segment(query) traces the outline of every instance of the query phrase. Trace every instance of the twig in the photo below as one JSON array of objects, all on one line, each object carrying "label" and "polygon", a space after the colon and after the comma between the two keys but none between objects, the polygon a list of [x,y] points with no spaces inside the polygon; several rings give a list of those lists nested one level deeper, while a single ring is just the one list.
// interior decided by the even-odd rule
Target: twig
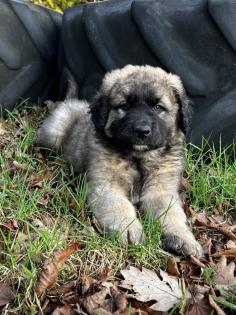
[{"label": "twig", "polygon": [[218,252],[211,255],[211,256],[216,257],[225,256],[229,257],[227,256],[235,256],[236,254],[236,248],[232,248],[234,249],[229,249],[222,252]]},{"label": "twig", "polygon": [[195,257],[191,255],[190,257],[190,261],[194,264],[202,268],[205,268],[207,266],[205,264],[200,261],[200,260]]},{"label": "twig", "polygon": [[226,313],[221,308],[213,299],[211,295],[209,295],[209,303],[211,307],[215,310],[218,315],[226,315]]},{"label": "twig", "polygon": [[211,255],[212,249],[212,244],[213,246],[212,241],[210,237],[207,243],[208,247],[208,258],[210,266],[214,266],[215,264],[212,258],[212,253]]}]

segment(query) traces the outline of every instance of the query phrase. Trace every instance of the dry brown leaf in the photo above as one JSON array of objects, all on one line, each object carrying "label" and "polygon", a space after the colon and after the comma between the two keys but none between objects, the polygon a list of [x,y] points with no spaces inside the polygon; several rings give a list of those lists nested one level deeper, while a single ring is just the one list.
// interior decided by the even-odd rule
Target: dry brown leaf
[{"label": "dry brown leaf", "polygon": [[50,289],[48,289],[47,294],[47,296],[54,297],[59,297],[74,290],[76,287],[77,283],[78,282],[74,280],[64,284],[62,286],[54,287]]},{"label": "dry brown leaf", "polygon": [[82,295],[83,295],[89,291],[89,290],[91,290],[89,289],[94,287],[94,285],[98,284],[98,280],[95,279],[91,277],[87,276],[83,276],[81,280],[81,291]]},{"label": "dry brown leaf", "polygon": [[180,301],[183,296],[183,294],[178,278],[168,275],[165,271],[160,270],[160,277],[153,271],[143,268],[142,271],[136,268],[131,266],[129,270],[121,270],[121,273],[125,280],[123,280],[120,286],[134,291],[136,293],[129,295],[129,296],[143,302],[151,301],[152,300],[157,302],[150,307],[150,309],[158,311],[167,311]]},{"label": "dry brown leaf", "polygon": [[228,250],[229,249],[235,249],[236,247],[236,242],[234,242],[231,240],[227,241],[227,242],[224,246],[224,248]]},{"label": "dry brown leaf", "polygon": [[167,261],[167,270],[168,274],[170,274],[172,276],[176,276],[180,275],[180,274],[177,263],[176,259],[173,257],[169,257]]},{"label": "dry brown leaf", "polygon": [[[98,309],[101,314],[101,309],[103,309],[103,308],[106,296],[109,294],[109,290],[107,288],[103,288],[102,290],[94,294],[81,299],[80,301],[81,303],[88,313],[89,314],[98,314]],[[107,310],[104,309],[106,312]]]},{"label": "dry brown leaf", "polygon": [[74,253],[79,247],[79,243],[74,243],[69,246],[69,247],[62,251],[54,253],[51,259],[47,259],[44,264],[41,271],[38,276],[38,282],[37,280],[35,291],[38,297],[42,296],[46,290],[46,289],[50,288],[56,283],[59,269],[62,268],[62,267],[72,253]]},{"label": "dry brown leaf", "polygon": [[231,263],[227,264],[227,258],[224,256],[222,256],[219,261],[215,266],[215,272],[213,276],[213,281],[218,288],[225,288],[223,289],[227,290],[229,286],[236,285],[236,277],[234,276],[235,268],[235,263],[233,262],[229,262]]},{"label": "dry brown leaf", "polygon": [[71,315],[76,314],[74,310],[70,307],[72,306],[66,305],[62,305],[64,306],[58,307],[53,311],[51,315]]},{"label": "dry brown leaf", "polygon": [[180,184],[181,188],[181,189],[189,191],[191,191],[191,187],[187,178],[182,177],[181,180]]},{"label": "dry brown leaf", "polygon": [[9,168],[8,172],[10,177],[12,177],[15,173],[19,173],[21,174],[26,172],[27,171],[33,170],[32,169],[32,167],[26,163],[21,163],[15,160],[9,159],[8,164],[9,164]]},{"label": "dry brown leaf", "polygon": [[45,207],[47,207],[49,200],[49,198],[47,197],[45,198],[41,197],[37,200],[37,204],[41,205]]},{"label": "dry brown leaf", "polygon": [[11,302],[15,299],[15,296],[11,289],[9,285],[2,283],[0,283],[0,307],[5,305]]},{"label": "dry brown leaf", "polygon": [[[136,300],[134,299],[129,299],[131,306],[132,304],[131,313],[132,315],[167,315],[169,314],[166,312],[155,311],[150,309],[149,306],[152,305],[152,302],[148,302],[144,303]],[[129,315],[130,313],[126,313],[123,315]],[[128,311],[130,309],[129,307]]]},{"label": "dry brown leaf", "polygon": [[198,295],[193,297],[187,300],[186,307],[185,305],[184,315],[209,315],[211,310],[211,308],[207,302],[203,295],[203,297],[199,299]]},{"label": "dry brown leaf", "polygon": [[127,307],[128,306],[127,295],[125,293],[121,292],[114,286],[111,289],[111,293],[113,297],[117,308],[116,313],[116,314],[120,314],[125,312],[127,310],[128,312]]},{"label": "dry brown leaf", "polygon": [[9,233],[11,231],[16,231],[18,229],[18,225],[16,221],[8,220],[10,221],[8,221],[4,223],[0,223],[0,229],[4,235]]},{"label": "dry brown leaf", "polygon": [[78,293],[74,292],[69,292],[65,294],[60,298],[60,301],[64,304],[68,304],[73,305],[79,303],[80,301],[81,296]]}]

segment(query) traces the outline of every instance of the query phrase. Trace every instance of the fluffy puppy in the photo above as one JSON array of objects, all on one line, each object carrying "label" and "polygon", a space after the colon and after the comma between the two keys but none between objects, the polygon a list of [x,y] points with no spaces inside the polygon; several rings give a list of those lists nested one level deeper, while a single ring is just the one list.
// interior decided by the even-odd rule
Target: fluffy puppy
[{"label": "fluffy puppy", "polygon": [[168,73],[161,69],[148,66],[133,66],[129,65],[121,69],[115,70],[107,74],[103,80],[100,90],[91,105],[86,102],[75,99],[67,99],[59,104],[43,124],[38,133],[38,141],[42,146],[55,147],[62,150],[66,158],[73,166],[77,172],[87,171],[89,188],[88,197],[89,204],[101,226],[108,232],[119,231],[124,241],[136,244],[143,240],[143,229],[136,213],[136,207],[143,211],[148,211],[155,217],[159,218],[165,226],[165,237],[164,244],[167,249],[178,254],[201,256],[202,250],[186,223],[186,219],[178,192],[180,180],[183,169],[183,145],[190,118],[190,109],[183,86],[179,77]]}]

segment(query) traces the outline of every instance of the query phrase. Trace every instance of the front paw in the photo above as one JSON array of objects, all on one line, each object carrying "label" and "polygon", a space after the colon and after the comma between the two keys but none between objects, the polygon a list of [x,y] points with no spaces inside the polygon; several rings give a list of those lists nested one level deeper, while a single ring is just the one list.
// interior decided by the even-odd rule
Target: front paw
[{"label": "front paw", "polygon": [[113,224],[107,227],[107,231],[111,234],[114,232],[118,232],[121,236],[122,240],[124,243],[128,243],[136,245],[140,243],[144,240],[144,235],[143,228],[141,222],[136,218],[132,219],[128,219],[126,218],[122,220],[121,220],[115,224]]},{"label": "front paw", "polygon": [[201,245],[198,243],[191,232],[187,230],[188,231],[184,231],[178,235],[174,234],[175,233],[167,232],[165,235],[163,247],[168,251],[173,252],[178,255],[188,256],[192,255],[198,258],[201,258],[203,253]]}]

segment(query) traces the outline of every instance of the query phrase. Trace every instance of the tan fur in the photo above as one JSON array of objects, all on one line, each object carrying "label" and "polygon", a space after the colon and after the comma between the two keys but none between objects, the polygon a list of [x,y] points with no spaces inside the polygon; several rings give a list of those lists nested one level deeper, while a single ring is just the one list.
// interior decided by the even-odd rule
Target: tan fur
[{"label": "tan fur", "polygon": [[88,182],[89,186],[88,201],[91,208],[104,230],[111,232],[115,230],[120,232],[124,240],[135,244],[139,243],[144,237],[141,223],[137,217],[136,207],[139,206],[142,211],[151,211],[152,215],[160,218],[165,227],[166,244],[167,248],[180,254],[201,256],[202,251],[200,246],[187,226],[186,219],[178,192],[180,179],[183,169],[183,151],[184,135],[177,125],[178,104],[174,93],[178,92],[180,96],[185,91],[178,76],[166,73],[163,69],[146,66],[133,66],[129,65],[122,69],[115,70],[105,76],[102,86],[96,98],[109,95],[112,101],[110,112],[105,127],[105,135],[112,140],[111,124],[114,120],[125,115],[124,110],[113,110],[124,102],[127,96],[136,85],[141,88],[152,88],[161,102],[168,110],[168,115],[164,112],[160,114],[162,119],[171,131],[169,142],[170,148],[167,152],[163,148],[147,151],[144,147],[140,146],[126,156],[105,146],[98,138],[90,117],[89,106],[86,102],[75,100],[68,100],[60,104],[43,124],[39,132],[39,143],[47,146],[61,148],[67,158],[78,172],[86,170],[88,174]]}]

